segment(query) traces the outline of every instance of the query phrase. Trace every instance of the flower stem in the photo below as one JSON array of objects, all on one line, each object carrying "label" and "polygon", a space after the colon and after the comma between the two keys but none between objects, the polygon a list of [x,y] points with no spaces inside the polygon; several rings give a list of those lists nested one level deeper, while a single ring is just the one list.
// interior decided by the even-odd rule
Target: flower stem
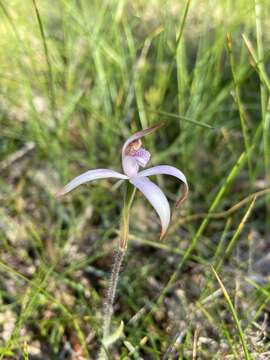
[{"label": "flower stem", "polygon": [[119,279],[119,275],[121,267],[125,252],[125,250],[119,249],[115,253],[113,266],[111,272],[111,276],[110,280],[106,297],[104,313],[103,326],[103,338],[107,338],[110,333],[110,330],[111,320],[113,313],[113,306],[116,292],[117,284]]},{"label": "flower stem", "polygon": [[129,218],[130,210],[134,197],[136,190],[136,188],[128,182],[127,185],[124,200],[124,204],[122,212],[121,225],[120,231],[119,248],[123,251],[125,251],[127,247],[128,236],[129,230]]},{"label": "flower stem", "polygon": [[121,267],[127,247],[128,236],[129,230],[129,216],[130,210],[134,197],[136,190],[128,181],[125,194],[121,220],[120,230],[119,247],[115,254],[114,258],[114,262],[112,267],[110,280],[104,305],[103,326],[102,344],[102,348],[100,351],[98,359],[107,359],[108,346],[106,344],[106,339],[110,336],[111,321],[113,314],[113,308],[117,286],[119,278]]}]

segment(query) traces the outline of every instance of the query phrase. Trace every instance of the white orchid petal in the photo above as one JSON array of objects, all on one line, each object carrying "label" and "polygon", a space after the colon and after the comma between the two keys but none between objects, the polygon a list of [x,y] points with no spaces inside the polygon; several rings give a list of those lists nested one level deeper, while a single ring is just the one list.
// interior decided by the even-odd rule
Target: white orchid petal
[{"label": "white orchid petal", "polygon": [[165,234],[169,225],[170,219],[170,207],[168,201],[166,197],[160,188],[155,184],[145,177],[136,177],[129,180],[132,184],[142,192],[151,204],[159,216],[161,221],[161,234],[160,238],[164,237]]},{"label": "white orchid petal", "polygon": [[113,177],[111,178],[127,179],[129,178],[125,175],[120,173],[113,170],[107,169],[97,169],[93,170],[90,170],[76,177],[72,180],[61,190],[57,193],[57,196],[61,196],[71,191],[76,188],[80,185],[84,183],[99,179],[103,179]]},{"label": "white orchid petal", "polygon": [[142,177],[162,174],[174,176],[183,182],[185,186],[185,188],[182,194],[178,200],[177,201],[176,206],[178,206],[187,198],[188,192],[188,184],[185,175],[178,169],[172,166],[166,165],[161,165],[153,167],[142,171],[137,174],[137,177]]}]

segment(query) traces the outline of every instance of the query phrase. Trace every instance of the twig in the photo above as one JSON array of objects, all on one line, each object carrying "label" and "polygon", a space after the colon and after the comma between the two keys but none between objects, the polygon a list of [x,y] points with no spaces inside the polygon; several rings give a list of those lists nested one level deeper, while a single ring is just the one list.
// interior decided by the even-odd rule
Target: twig
[{"label": "twig", "polygon": [[35,145],[33,142],[27,142],[22,148],[8,156],[7,158],[0,162],[0,171],[2,171],[8,168],[9,167],[15,162],[19,160],[29,153],[31,151],[34,149]]},{"label": "twig", "polygon": [[186,223],[187,222],[203,219],[206,217],[215,219],[226,218],[231,215],[238,210],[251,201],[254,197],[258,198],[267,194],[270,193],[270,187],[253,193],[244,198],[240,201],[225,211],[214,213],[200,213],[192,215],[191,215],[181,218],[176,222],[171,227],[168,232],[172,233],[181,225]]}]

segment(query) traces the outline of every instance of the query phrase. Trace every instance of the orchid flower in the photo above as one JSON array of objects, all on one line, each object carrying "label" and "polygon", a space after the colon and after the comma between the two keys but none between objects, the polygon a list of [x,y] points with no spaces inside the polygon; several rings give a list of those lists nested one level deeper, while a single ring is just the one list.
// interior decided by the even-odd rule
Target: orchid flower
[{"label": "orchid flower", "polygon": [[164,165],[155,166],[139,172],[140,167],[145,167],[151,158],[150,152],[143,148],[141,140],[142,137],[151,133],[160,127],[162,125],[160,124],[154,126],[136,133],[129,137],[124,144],[122,148],[122,165],[124,174],[118,172],[110,169],[98,169],[90,170],[76,177],[67,184],[63,189],[58,192],[57,196],[61,196],[71,191],[80,185],[97,179],[116,178],[129,181],[136,188],[142,192],[151,204],[159,216],[161,223],[161,234],[160,238],[163,238],[169,225],[171,216],[170,206],[166,197],[160,188],[147,177],[161,174],[173,176],[181,180],[184,185],[184,189],[176,204],[177,207],[186,199],[188,192],[188,185],[185,175],[178,169],[172,166]]}]

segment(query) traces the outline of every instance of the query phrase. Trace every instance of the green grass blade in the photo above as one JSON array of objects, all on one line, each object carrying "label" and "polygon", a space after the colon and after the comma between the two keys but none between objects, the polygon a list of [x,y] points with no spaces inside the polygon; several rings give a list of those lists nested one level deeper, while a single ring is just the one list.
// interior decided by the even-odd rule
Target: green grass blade
[{"label": "green grass blade", "polygon": [[249,353],[247,345],[243,331],[235,309],[228,293],[219,276],[213,267],[211,267],[212,271],[214,274],[222,290],[227,303],[229,309],[233,318],[238,331],[239,337],[243,348],[244,354],[246,360],[251,360],[252,358],[250,354]]},{"label": "green grass blade", "polygon": [[56,110],[56,102],[54,85],[53,72],[51,63],[49,53],[46,37],[45,33],[44,28],[40,14],[36,1],[37,0],[32,0],[40,32],[44,51],[44,53],[47,65],[48,71],[48,78],[47,82],[48,86],[48,95],[51,105],[51,110],[53,118],[57,121]]}]

